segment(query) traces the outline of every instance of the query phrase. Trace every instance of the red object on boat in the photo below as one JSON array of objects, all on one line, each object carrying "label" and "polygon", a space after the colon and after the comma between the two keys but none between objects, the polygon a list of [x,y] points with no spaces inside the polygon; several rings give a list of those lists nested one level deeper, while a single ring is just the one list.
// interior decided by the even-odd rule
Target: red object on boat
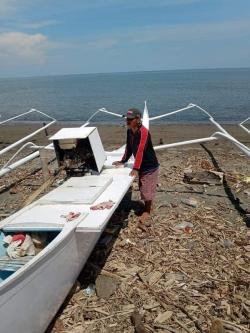
[{"label": "red object on boat", "polygon": [[12,242],[16,241],[21,240],[22,242],[23,243],[26,237],[26,235],[24,234],[16,234],[12,236]]},{"label": "red object on boat", "polygon": [[91,210],[101,210],[108,209],[112,208],[112,207],[115,203],[111,200],[107,201],[106,201],[95,205],[90,207]]}]

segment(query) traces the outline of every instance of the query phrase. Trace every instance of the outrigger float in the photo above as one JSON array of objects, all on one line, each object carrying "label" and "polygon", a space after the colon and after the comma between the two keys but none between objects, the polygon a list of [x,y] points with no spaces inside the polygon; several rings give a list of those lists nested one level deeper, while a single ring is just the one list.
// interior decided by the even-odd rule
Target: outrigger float
[{"label": "outrigger float", "polygon": [[[83,126],[76,128],[63,128],[51,137],[52,144],[47,145],[44,149],[54,149],[59,165],[65,168],[69,177],[63,184],[24,208],[0,222],[0,319],[2,332],[20,333],[24,332],[41,333],[45,331],[72,287],[109,220],[131,185],[133,178],[129,176],[133,163],[133,159],[126,164],[124,168],[116,168],[112,165],[113,161],[121,159],[124,151],[124,146],[117,150],[105,153],[98,131],[96,127],[88,127],[93,116],[100,112],[109,113],[119,117],[123,116],[100,108]],[[143,117],[143,125],[149,129],[149,122],[158,119],[193,108],[196,108],[207,115],[212,123],[217,127],[217,131],[210,137],[164,145],[156,146],[156,150],[183,145],[217,140],[221,137],[230,141],[250,158],[250,149],[231,136],[222,126],[218,124],[208,112],[197,105],[191,104],[184,108],[160,116],[149,118],[146,102]],[[4,244],[5,238],[21,235],[28,235],[40,241],[41,248],[34,255],[18,256],[8,256]],[[6,163],[0,171],[0,177],[39,155],[39,150],[12,164],[13,158]],[[18,151],[28,148],[42,149],[30,142],[24,144]],[[102,203],[111,203],[105,210],[95,210],[91,209]],[[31,138],[34,132],[11,146],[17,146]],[[8,146],[0,152],[0,156],[9,150]],[[54,123],[56,119],[51,118],[50,124]]]}]

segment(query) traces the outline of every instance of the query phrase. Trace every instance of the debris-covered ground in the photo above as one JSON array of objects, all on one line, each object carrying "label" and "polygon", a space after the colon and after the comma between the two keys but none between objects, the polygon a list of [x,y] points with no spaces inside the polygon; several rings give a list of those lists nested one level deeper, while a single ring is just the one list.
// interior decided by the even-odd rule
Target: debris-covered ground
[{"label": "debris-covered ground", "polygon": [[[152,226],[142,230],[137,228],[138,215],[141,209],[138,187],[136,183],[124,199],[111,220],[79,277],[78,281],[47,331],[56,333],[105,332],[109,333],[150,332],[208,332],[212,333],[235,332],[250,332],[250,161],[239,151],[223,142],[160,151],[158,155],[161,167]],[[1,218],[15,210],[42,185],[43,179],[38,160],[29,168],[25,168],[4,179],[4,183],[0,183],[2,187],[0,210]],[[57,174],[50,185],[57,186],[64,174]],[[24,179],[16,184],[16,176]],[[114,146],[108,141],[109,147]]]}]

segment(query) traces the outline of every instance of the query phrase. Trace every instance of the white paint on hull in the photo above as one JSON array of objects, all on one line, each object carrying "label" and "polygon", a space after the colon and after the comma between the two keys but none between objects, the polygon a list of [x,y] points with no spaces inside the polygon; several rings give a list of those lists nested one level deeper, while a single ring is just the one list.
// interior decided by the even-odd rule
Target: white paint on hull
[{"label": "white paint on hull", "polygon": [[[102,183],[102,179],[112,178],[113,180],[93,203],[95,204],[108,200],[113,200],[115,203],[111,209],[107,209],[100,211],[93,211],[90,209],[91,205],[77,205],[89,214],[84,219],[73,222],[69,222],[63,226],[62,230],[56,238],[43,250],[26,264],[10,276],[0,284],[0,313],[1,331],[15,333],[40,333],[44,332],[66,297],[73,285],[106,225],[130,186],[133,178],[128,175],[131,170],[130,168],[116,168],[107,162],[106,166],[100,177],[99,183]],[[18,220],[19,212],[13,215],[15,216],[0,222],[1,227],[6,225],[10,227]],[[44,198],[41,199],[29,206],[34,207],[39,202],[43,202]],[[45,222],[48,213],[45,208],[43,217]],[[28,206],[21,210],[25,212],[32,209]],[[53,225],[53,219],[47,219],[47,221]],[[71,183],[76,181],[70,180]],[[35,229],[35,221],[33,224]]]},{"label": "white paint on hull", "polygon": [[76,233],[74,227],[69,230],[64,230],[40,253],[25,266],[16,272],[2,283],[0,287],[0,310],[1,332],[22,333],[22,332],[39,333],[44,332],[72,287],[100,235],[99,233]]}]

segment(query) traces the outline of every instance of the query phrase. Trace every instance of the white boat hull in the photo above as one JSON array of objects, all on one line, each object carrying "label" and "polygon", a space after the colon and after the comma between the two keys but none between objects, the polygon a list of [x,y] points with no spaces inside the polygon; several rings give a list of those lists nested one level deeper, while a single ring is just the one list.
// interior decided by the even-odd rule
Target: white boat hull
[{"label": "white boat hull", "polygon": [[52,242],[48,253],[40,253],[38,259],[34,263],[30,262],[25,270],[21,269],[3,283],[0,289],[0,312],[1,332],[16,333],[40,333],[45,331],[48,325],[52,320],[61,305],[72,287],[98,239],[101,233],[96,232],[76,232],[72,230],[69,232],[62,231]]},{"label": "white boat hull", "polygon": [[[11,216],[0,222],[0,228],[4,235],[15,232],[52,232],[52,240],[43,250],[15,272],[0,283],[0,332],[17,333],[44,333],[72,287],[110,218],[128,190],[133,180],[129,175],[131,169],[127,167],[123,168],[116,168],[112,166],[113,156],[107,158],[103,171],[100,175],[79,177],[70,179],[60,186]],[[106,201],[112,201],[113,205],[110,209],[94,210],[90,207]],[[80,212],[80,216],[73,221],[66,221],[65,216],[70,212]],[[59,232],[57,236],[53,239],[55,232]],[[4,260],[4,253],[0,253]]]}]

